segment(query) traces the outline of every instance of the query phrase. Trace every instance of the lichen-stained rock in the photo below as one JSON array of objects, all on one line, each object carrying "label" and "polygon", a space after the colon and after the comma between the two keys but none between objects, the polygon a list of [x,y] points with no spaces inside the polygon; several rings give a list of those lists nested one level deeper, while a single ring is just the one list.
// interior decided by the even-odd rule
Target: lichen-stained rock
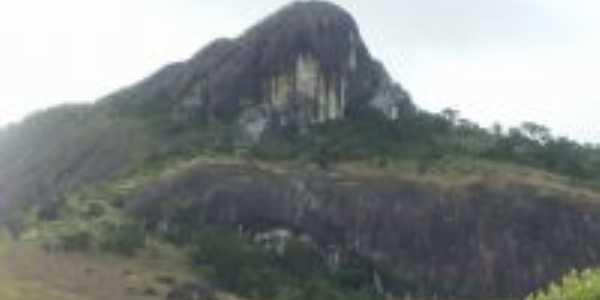
[{"label": "lichen-stained rock", "polygon": [[268,126],[269,122],[268,108],[264,106],[260,107],[251,107],[245,110],[243,110],[239,118],[240,133],[241,133],[238,137],[238,142],[241,144],[253,144],[259,141],[262,134]]},{"label": "lichen-stained rock", "polygon": [[[249,165],[202,165],[176,178],[157,182],[131,199],[129,211],[145,220],[149,228],[165,218],[170,218],[174,232],[201,230],[208,225],[242,232],[275,251],[281,251],[289,237],[297,237],[319,250],[332,272],[358,256],[368,260],[379,274],[378,284],[387,292],[401,295],[408,292],[426,291],[453,299],[518,299],[560,277],[571,269],[600,265],[600,215],[597,203],[590,207],[575,195],[559,192],[547,194],[538,187],[516,182],[499,183],[484,179],[461,186],[445,187],[399,179],[383,178],[376,179],[318,172],[272,171]],[[186,203],[178,213],[162,207],[177,207],[179,203]]]},{"label": "lichen-stained rock", "polygon": [[372,58],[360,35],[358,27],[352,16],[338,6],[325,2],[311,1],[293,3],[265,19],[236,39],[221,39],[214,42],[186,61],[170,65],[138,84],[114,94],[100,103],[119,113],[145,113],[168,114],[173,119],[182,123],[200,120],[206,122],[238,122],[242,131],[240,135],[258,142],[263,131],[271,127],[294,125],[303,129],[314,124],[343,119],[365,107],[375,108],[392,120],[414,109],[408,94],[397,84],[392,81],[381,64]]},{"label": "lichen-stained rock", "polygon": [[388,119],[397,120],[403,116],[414,112],[414,110],[410,104],[410,96],[397,84],[392,82],[388,79],[381,83],[381,85],[377,90],[377,92],[370,103],[372,107],[382,112]]}]

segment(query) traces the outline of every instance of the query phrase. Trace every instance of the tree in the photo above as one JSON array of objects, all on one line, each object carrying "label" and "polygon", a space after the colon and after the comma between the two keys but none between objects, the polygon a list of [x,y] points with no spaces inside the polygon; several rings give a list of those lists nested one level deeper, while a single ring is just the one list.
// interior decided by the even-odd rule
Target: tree
[{"label": "tree", "polygon": [[456,125],[458,117],[460,114],[461,113],[457,110],[452,108],[445,108],[441,113],[442,117],[452,124],[452,125]]},{"label": "tree", "polygon": [[574,271],[563,278],[559,284],[552,283],[546,290],[544,290],[534,293],[527,297],[527,300],[593,300],[600,299],[600,271],[596,270],[588,270],[581,272]]},{"label": "tree", "polygon": [[133,223],[107,225],[104,235],[104,240],[99,244],[103,249],[121,254],[130,256],[134,254],[145,246],[146,238],[146,233],[142,225],[131,222]]},{"label": "tree", "polygon": [[552,138],[551,132],[549,128],[543,125],[538,124],[533,122],[523,122],[521,127],[526,135],[531,139],[540,143],[545,143],[549,142]]},{"label": "tree", "polygon": [[492,126],[492,134],[497,137],[501,137],[503,134],[504,130],[501,124],[497,122],[493,122],[495,123]]}]

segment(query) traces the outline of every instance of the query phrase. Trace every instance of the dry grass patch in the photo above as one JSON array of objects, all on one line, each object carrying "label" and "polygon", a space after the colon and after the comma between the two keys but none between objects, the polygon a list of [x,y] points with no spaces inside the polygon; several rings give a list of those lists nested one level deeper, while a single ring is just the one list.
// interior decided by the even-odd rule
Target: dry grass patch
[{"label": "dry grass patch", "polygon": [[162,282],[156,278],[170,278],[175,282],[192,280],[190,273],[178,259],[173,257],[156,257],[156,255],[143,255],[133,258],[96,254],[98,255],[72,253],[68,254],[64,253],[49,254],[44,251],[35,243],[22,242],[16,243],[5,239],[1,242],[0,251],[0,299],[5,300],[126,300],[146,300],[163,299],[171,287],[169,283]]}]

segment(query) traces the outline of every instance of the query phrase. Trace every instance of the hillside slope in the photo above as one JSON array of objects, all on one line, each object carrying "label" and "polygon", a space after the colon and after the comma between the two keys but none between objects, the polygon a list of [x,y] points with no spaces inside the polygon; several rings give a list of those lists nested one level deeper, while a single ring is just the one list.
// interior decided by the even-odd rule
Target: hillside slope
[{"label": "hillside slope", "polygon": [[[501,173],[473,174],[466,180],[445,179],[443,184],[436,180],[436,175],[420,176],[414,170],[390,167],[381,169],[367,164],[358,167],[342,164],[329,172],[313,171],[286,165],[231,163],[226,164],[196,162],[187,169],[162,177],[135,194],[127,206],[129,211],[161,234],[183,236],[207,226],[217,226],[243,232],[253,238],[272,235],[311,240],[333,270],[344,270],[360,257],[369,261],[367,269],[382,277],[384,290],[396,294],[423,291],[440,295],[470,298],[522,296],[575,268],[597,265],[600,261],[600,245],[595,238],[600,232],[599,194],[586,189],[561,188],[561,182],[545,181],[550,185],[542,185],[526,175],[511,177]],[[440,173],[438,179],[453,175]],[[374,284],[368,279],[363,284]]]},{"label": "hillside slope", "polygon": [[[454,113],[432,114],[416,109],[406,91],[389,77],[383,66],[371,57],[354,19],[344,10],[330,3],[314,1],[289,4],[237,38],[216,40],[188,60],[167,66],[148,78],[88,105],[67,105],[34,114],[20,124],[0,130],[0,220],[16,238],[26,238],[58,252],[57,263],[75,259],[81,250],[94,263],[94,255],[120,255],[119,262],[134,262],[156,241],[174,246],[186,261],[172,261],[174,266],[190,267],[194,276],[212,280],[216,286],[255,299],[381,299],[387,294],[475,298],[519,298],[574,268],[600,266],[600,194],[595,176],[600,173],[600,151],[562,139],[554,139],[542,129],[491,133],[467,120],[457,120]],[[0,274],[0,284],[19,285],[6,272]]]},{"label": "hillside slope", "polygon": [[[0,239],[0,298],[4,300],[102,300],[106,299],[121,300],[154,300],[163,299],[173,285],[191,280],[190,272],[178,257],[164,254],[142,255],[134,259],[105,254],[77,253],[50,253],[42,249],[37,243],[29,241],[13,241],[3,235]],[[168,284],[161,282],[161,278],[169,278],[173,281]]]}]

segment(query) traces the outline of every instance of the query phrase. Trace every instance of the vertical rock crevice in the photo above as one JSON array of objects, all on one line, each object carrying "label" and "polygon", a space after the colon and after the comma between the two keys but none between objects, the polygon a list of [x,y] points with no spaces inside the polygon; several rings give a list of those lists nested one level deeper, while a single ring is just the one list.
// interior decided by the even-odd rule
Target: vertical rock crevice
[{"label": "vertical rock crevice", "polygon": [[254,142],[258,142],[263,132],[273,126],[291,126],[302,128],[330,121],[345,119],[366,107],[379,111],[386,117],[393,119],[414,108],[407,93],[390,79],[383,66],[372,58],[360,35],[356,22],[350,14],[336,5],[319,1],[294,2],[274,14],[269,16],[236,39],[220,39],[211,44],[187,61],[172,65],[134,86],[108,97],[108,105],[119,111],[164,114],[172,110],[170,115],[180,123],[201,121],[231,124],[235,124]]}]

